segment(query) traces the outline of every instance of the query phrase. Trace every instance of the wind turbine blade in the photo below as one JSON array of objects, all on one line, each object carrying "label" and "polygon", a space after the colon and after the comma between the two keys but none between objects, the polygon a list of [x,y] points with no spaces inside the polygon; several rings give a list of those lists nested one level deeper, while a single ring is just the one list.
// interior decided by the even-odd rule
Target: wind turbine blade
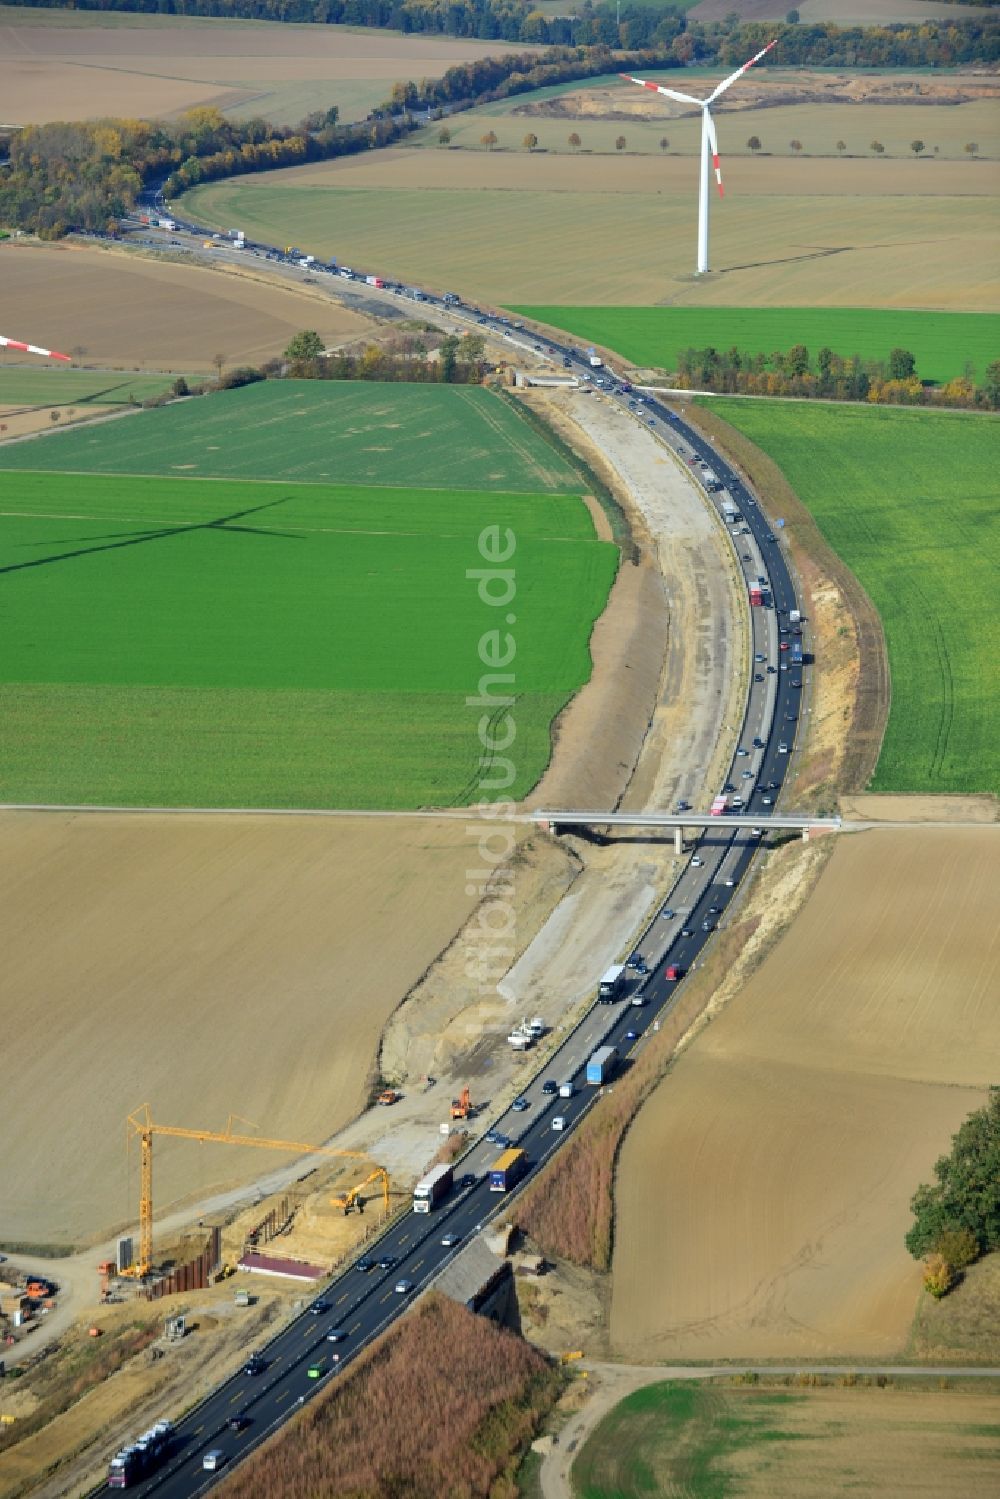
[{"label": "wind turbine blade", "polygon": [[61,360],[67,362],[72,362],[70,356],[0,335],[0,346],[6,347],[42,356]]},{"label": "wind turbine blade", "polygon": [[693,105],[702,108],[702,101],[687,95],[664,87],[652,81],[640,79],[631,75],[621,74],[619,76],[633,83],[675,100]]},{"label": "wind turbine blade", "polygon": [[775,39],[716,87],[714,91],[705,102],[710,105],[728,88],[771,50],[776,45],[777,39]]},{"label": "wind turbine blade", "polygon": [[718,141],[714,121],[707,107],[703,113],[704,123],[708,133],[714,170],[717,182],[720,197],[724,196],[718,147]]}]

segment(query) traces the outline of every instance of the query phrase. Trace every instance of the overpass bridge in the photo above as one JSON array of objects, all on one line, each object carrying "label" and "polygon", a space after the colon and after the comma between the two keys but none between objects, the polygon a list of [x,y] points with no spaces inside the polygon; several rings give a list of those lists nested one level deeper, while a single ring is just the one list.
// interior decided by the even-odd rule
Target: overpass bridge
[{"label": "overpass bridge", "polygon": [[673,830],[675,849],[679,856],[683,851],[683,836],[685,827],[701,830],[711,827],[729,829],[800,830],[805,842],[815,833],[839,832],[843,825],[840,816],[826,817],[813,815],[775,814],[764,817],[759,814],[727,813],[716,815],[691,811],[680,813],[641,811],[637,812],[574,810],[559,811],[537,810],[531,814],[531,822],[554,834],[573,827],[610,827],[660,828]]}]

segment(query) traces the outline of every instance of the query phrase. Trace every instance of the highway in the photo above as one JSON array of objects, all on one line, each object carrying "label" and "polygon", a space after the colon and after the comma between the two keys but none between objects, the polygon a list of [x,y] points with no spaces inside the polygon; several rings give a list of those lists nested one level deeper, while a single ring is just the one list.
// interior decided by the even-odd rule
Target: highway
[{"label": "highway", "polygon": [[[489,1218],[507,1209],[512,1194],[490,1192],[488,1170],[502,1148],[481,1138],[455,1166],[456,1188],[430,1215],[403,1214],[365,1254],[387,1262],[365,1271],[357,1261],[314,1294],[328,1304],[323,1312],[304,1311],[266,1347],[263,1372],[235,1374],[179,1422],[172,1455],[154,1475],[130,1487],[132,1492],[178,1499],[203,1493],[292,1414],[338,1376],[365,1345],[399,1315]],[[491,1126],[528,1153],[528,1184],[591,1108],[600,1106],[600,1089],[585,1085],[586,1058],[604,1042],[617,1046],[624,1067],[672,1005],[685,974],[697,964],[745,875],[760,841],[752,828],[707,826],[692,847],[692,856],[635,947],[643,964],[630,967],[625,996],[610,1004],[596,1003],[524,1092],[529,1107],[522,1112],[509,1111]],[[791,576],[780,544],[752,494],[703,436],[655,398],[641,399],[629,384],[590,366],[588,352],[517,329],[517,341],[585,379],[597,374],[608,383],[603,394],[624,404],[702,478],[701,463],[711,468],[724,487],[708,495],[730,536],[747,588],[762,578],[774,607],[750,607],[752,670],[746,712],[726,784],[733,810],[767,820],[780,792],[795,744],[804,669],[790,662],[795,635],[787,611],[797,607]],[[427,301],[455,316],[506,329],[514,325],[475,308],[457,307],[428,295]],[[544,1093],[544,1081],[574,1084],[570,1098]],[[738,507],[740,519],[726,526],[720,506],[729,499]],[[217,1472],[204,1471],[203,1457],[217,1449],[224,1459]],[[232,1430],[227,1423],[238,1412],[246,1418],[241,1430]],[[206,237],[209,231],[178,223],[177,229]],[[666,979],[667,962],[679,969],[679,980]],[[394,1289],[402,1278],[412,1284],[405,1294]],[[444,1235],[458,1235],[458,1245],[442,1245]],[[556,1115],[566,1121],[562,1130],[551,1128]],[[335,1343],[326,1334],[336,1329],[345,1335]],[[693,777],[686,796],[696,795]]]}]

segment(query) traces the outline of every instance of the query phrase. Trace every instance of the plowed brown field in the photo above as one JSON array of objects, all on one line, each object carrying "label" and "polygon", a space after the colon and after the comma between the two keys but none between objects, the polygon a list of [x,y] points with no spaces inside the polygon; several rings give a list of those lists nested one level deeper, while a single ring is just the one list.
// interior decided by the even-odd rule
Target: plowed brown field
[{"label": "plowed brown field", "polygon": [[69,352],[83,365],[186,371],[210,370],[218,353],[228,366],[256,362],[281,353],[294,333],[305,327],[316,329],[329,347],[350,341],[373,329],[373,323],[328,298],[309,295],[308,291],[209,268],[155,261],[130,254],[65,245],[0,247],[0,276],[5,294],[34,342]]},{"label": "plowed brown field", "polygon": [[226,23],[190,18],[80,15],[67,12],[43,15],[0,6],[0,123],[21,125],[54,120],[76,120],[102,115],[165,117],[195,105],[212,104],[235,113],[260,115],[287,124],[313,110],[338,104],[342,120],[360,118],[387,96],[394,80],[437,76],[462,61],[512,50],[510,44],[395,34],[330,26]]},{"label": "plowed brown field", "polygon": [[[321,1143],[362,1108],[382,1026],[392,1010],[465,920],[474,902],[466,893],[470,848],[462,823],[404,823],[301,817],[33,813],[0,813],[0,908],[4,913],[4,954],[0,977],[0,1029],[4,1058],[4,1148],[0,1155],[3,1238],[60,1242],[80,1240],[136,1218],[138,1180],[125,1174],[125,1113],[147,1100],[160,1123],[221,1130],[232,1110],[272,1137]],[[282,1166],[288,1156],[166,1139],[156,1146],[155,1201],[158,1216],[178,1200]]]},{"label": "plowed brown field", "polygon": [[803,912],[753,979],[680,1059],[640,1114],[626,1141],[618,1171],[611,1335],[616,1352],[633,1359],[890,1355],[902,1348],[919,1291],[920,1270],[903,1249],[910,1197],[967,1113],[981,1105],[1000,1044],[1000,943],[994,909],[1000,874],[1000,834],[995,827],[877,831],[842,839]]}]

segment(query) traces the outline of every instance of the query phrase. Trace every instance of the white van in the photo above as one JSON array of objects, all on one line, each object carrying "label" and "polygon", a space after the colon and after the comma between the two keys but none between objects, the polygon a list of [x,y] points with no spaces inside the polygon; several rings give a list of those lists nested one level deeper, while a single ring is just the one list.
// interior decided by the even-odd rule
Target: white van
[{"label": "white van", "polygon": [[202,1465],[204,1471],[217,1471],[225,1463],[225,1454],[219,1449],[212,1449],[204,1455]]},{"label": "white van", "polygon": [[574,1085],[571,1081],[560,1083],[559,1090],[559,1097],[568,1098],[573,1096],[575,1090]]},{"label": "white van", "polygon": [[564,1131],[566,1122],[565,1117],[557,1115],[552,1119],[552,1130],[556,1132]]}]

